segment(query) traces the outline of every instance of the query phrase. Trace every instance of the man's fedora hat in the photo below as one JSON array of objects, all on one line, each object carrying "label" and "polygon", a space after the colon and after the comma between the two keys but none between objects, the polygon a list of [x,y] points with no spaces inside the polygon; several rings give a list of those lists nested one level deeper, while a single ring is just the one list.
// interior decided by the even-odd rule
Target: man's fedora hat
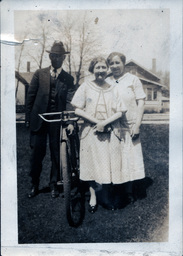
[{"label": "man's fedora hat", "polygon": [[53,47],[52,45],[50,52],[49,50],[45,50],[47,51],[45,52],[52,53],[61,55],[68,54],[71,52],[66,52],[64,46],[62,42],[55,41],[53,44]]}]

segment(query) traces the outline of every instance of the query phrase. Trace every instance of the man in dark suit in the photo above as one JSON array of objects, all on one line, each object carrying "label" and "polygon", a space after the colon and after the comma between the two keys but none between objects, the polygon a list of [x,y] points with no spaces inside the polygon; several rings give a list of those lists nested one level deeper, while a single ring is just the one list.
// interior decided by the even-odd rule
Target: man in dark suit
[{"label": "man in dark suit", "polygon": [[[27,96],[26,109],[26,125],[30,127],[30,143],[31,149],[30,170],[30,174],[32,181],[32,187],[28,197],[31,198],[38,194],[39,188],[40,175],[42,170],[42,162],[46,154],[47,136],[49,137],[49,144],[51,159],[50,187],[51,191],[51,197],[54,198],[60,196],[57,187],[57,183],[59,176],[59,143],[60,123],[46,123],[40,118],[38,114],[49,112],[55,112],[67,110],[72,110],[72,107],[70,103],[75,90],[73,77],[62,69],[62,65],[66,56],[70,52],[66,52],[62,42],[55,42],[50,51],[48,51],[51,62],[51,66],[49,67],[37,70],[34,75],[30,84]],[[71,134],[73,130],[73,125],[69,123],[68,129]]]}]

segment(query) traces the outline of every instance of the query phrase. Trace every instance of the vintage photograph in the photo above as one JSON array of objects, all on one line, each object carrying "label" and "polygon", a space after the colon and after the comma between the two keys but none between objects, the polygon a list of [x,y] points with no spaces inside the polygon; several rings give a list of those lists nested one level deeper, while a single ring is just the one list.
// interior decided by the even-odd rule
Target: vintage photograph
[{"label": "vintage photograph", "polygon": [[20,244],[27,243],[91,243],[126,242],[168,242],[169,222],[169,98],[170,75],[169,62],[170,40],[170,12],[166,9],[146,10],[119,10],[15,11],[14,16],[15,39],[21,43],[15,47],[15,77],[17,148],[18,222],[18,240]]},{"label": "vintage photograph", "polygon": [[177,0],[177,6],[169,1],[123,1],[83,1],[32,1],[25,3],[21,0],[14,3],[10,0],[2,1],[1,36],[2,68],[1,95],[1,243],[3,256],[25,256],[53,255],[76,256],[84,254],[89,256],[120,255],[179,256],[182,249],[182,120],[181,114],[182,90],[182,67],[181,56],[182,52],[181,13],[182,4]]}]

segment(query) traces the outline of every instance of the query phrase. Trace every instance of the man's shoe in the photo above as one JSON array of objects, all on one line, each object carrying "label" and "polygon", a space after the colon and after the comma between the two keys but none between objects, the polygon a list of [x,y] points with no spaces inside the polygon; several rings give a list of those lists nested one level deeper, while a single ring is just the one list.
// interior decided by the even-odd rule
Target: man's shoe
[{"label": "man's shoe", "polygon": [[28,195],[29,198],[35,197],[38,193],[38,186],[33,185],[29,194]]},{"label": "man's shoe", "polygon": [[58,197],[59,196],[59,192],[56,186],[55,185],[52,189],[51,187],[51,197],[54,198]]}]

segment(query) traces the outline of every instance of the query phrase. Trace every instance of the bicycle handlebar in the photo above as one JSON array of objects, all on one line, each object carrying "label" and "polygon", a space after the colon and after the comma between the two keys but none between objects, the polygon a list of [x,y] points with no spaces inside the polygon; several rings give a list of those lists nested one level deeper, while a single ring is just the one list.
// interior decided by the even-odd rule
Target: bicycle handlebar
[{"label": "bicycle handlebar", "polygon": [[[79,119],[80,118],[76,116],[74,111],[64,111],[62,112],[56,112],[48,113],[38,114],[44,121],[49,122],[61,122],[74,121],[78,121]],[[59,118],[57,119],[48,119],[44,116],[56,116],[59,115]]]}]

